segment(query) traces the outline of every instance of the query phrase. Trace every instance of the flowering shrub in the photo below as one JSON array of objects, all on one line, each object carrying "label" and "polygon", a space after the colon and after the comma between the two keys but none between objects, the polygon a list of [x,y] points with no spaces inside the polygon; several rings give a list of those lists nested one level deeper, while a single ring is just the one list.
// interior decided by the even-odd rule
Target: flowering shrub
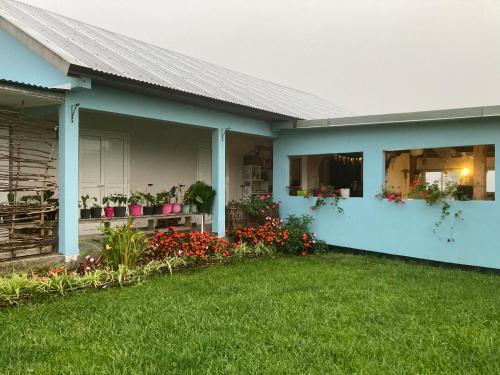
[{"label": "flowering shrub", "polygon": [[304,194],[304,198],[316,197],[316,201],[314,205],[310,207],[310,211],[314,211],[327,204],[327,199],[331,199],[330,203],[335,210],[339,213],[343,213],[343,208],[339,206],[339,203],[341,198],[340,189],[337,189],[332,186],[328,185],[321,185],[317,190],[309,191]]},{"label": "flowering shrub", "polygon": [[310,232],[309,228],[313,220],[311,216],[306,215],[299,217],[292,215],[288,218],[286,223],[279,219],[273,218],[267,218],[264,224],[257,227],[244,228],[235,232],[236,239],[240,243],[244,243],[254,245],[261,243],[266,245],[275,247],[277,251],[285,253],[305,255],[325,249],[325,244],[321,241],[317,241],[314,234]]},{"label": "flowering shrub", "polygon": [[166,232],[157,232],[151,240],[151,248],[146,254],[146,258],[151,259],[164,259],[168,257],[184,257],[194,259],[204,259],[208,257],[228,257],[231,253],[231,248],[229,243],[226,239],[218,238],[215,234],[209,233],[201,233],[197,231],[191,232],[177,232],[173,226]]},{"label": "flowering shrub", "polygon": [[235,234],[237,240],[242,243],[253,244],[263,243],[269,245],[279,247],[283,246],[288,239],[288,230],[284,226],[282,220],[268,217],[263,225],[261,225],[255,228],[251,227],[237,230]]},{"label": "flowering shrub", "polygon": [[238,201],[232,201],[228,203],[228,208],[237,208],[241,209],[247,213],[252,216],[264,216],[262,217],[270,216],[273,210],[275,210],[281,203],[280,201],[276,202],[273,201],[272,195],[268,194],[262,194],[262,195],[249,198],[245,198]]}]

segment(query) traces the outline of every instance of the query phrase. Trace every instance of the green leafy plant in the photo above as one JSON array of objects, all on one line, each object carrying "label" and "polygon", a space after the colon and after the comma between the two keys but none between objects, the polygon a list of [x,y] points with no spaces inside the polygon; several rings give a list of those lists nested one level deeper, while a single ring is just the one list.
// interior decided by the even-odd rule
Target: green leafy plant
[{"label": "green leafy plant", "polygon": [[340,190],[330,185],[320,185],[319,189],[310,190],[304,194],[304,198],[308,199],[312,197],[317,198],[313,206],[309,206],[311,211],[315,211],[322,207],[326,205],[329,201],[331,206],[339,213],[343,213],[344,209],[339,205],[341,198],[342,200]]},{"label": "green leafy plant", "polygon": [[133,227],[133,220],[131,217],[125,225],[114,228],[104,225],[100,228],[105,237],[101,254],[101,260],[103,264],[115,270],[121,265],[127,267],[131,267],[135,266],[143,254],[149,247],[149,242],[148,238],[144,232]]},{"label": "green leafy plant", "polygon": [[8,192],[7,196],[8,204],[10,205],[14,205],[15,203],[15,194],[12,192]]},{"label": "green leafy plant", "polygon": [[154,206],[155,204],[155,196],[148,192],[144,192],[140,194],[142,195],[142,201],[148,206]]},{"label": "green leafy plant", "polygon": [[184,196],[184,199],[193,202],[197,207],[199,213],[206,214],[210,214],[212,213],[214,201],[216,193],[212,187],[205,183],[201,181],[197,181],[189,187]]},{"label": "green leafy plant", "polygon": [[450,235],[447,239],[448,242],[454,242],[454,229],[457,222],[463,219],[461,210],[455,208],[451,202],[458,198],[464,200],[469,198],[461,195],[458,192],[458,184],[454,182],[448,182],[442,190],[437,182],[429,183],[420,179],[416,179],[411,183],[411,187],[409,197],[424,199],[429,206],[441,205],[441,212],[439,217],[433,225],[433,232],[436,233],[438,229],[448,217],[452,217],[455,219],[450,228]]},{"label": "green leafy plant", "polygon": [[111,201],[110,196],[103,196],[102,199],[102,204],[106,207],[110,207],[110,205]]},{"label": "green leafy plant", "polygon": [[325,242],[316,239],[315,234],[311,232],[311,227],[314,221],[313,217],[309,215],[295,216],[297,215],[289,215],[285,221],[284,228],[288,233],[288,237],[282,247],[282,252],[287,253],[305,255],[311,253],[325,252],[327,247]]},{"label": "green leafy plant", "polygon": [[88,201],[90,198],[88,194],[84,195],[82,195],[81,198],[81,202],[82,208],[86,210],[87,208],[88,210]]},{"label": "green leafy plant", "polygon": [[154,205],[160,206],[169,203],[172,198],[170,191],[163,191],[156,194]]},{"label": "green leafy plant", "polygon": [[113,203],[119,207],[126,205],[128,200],[127,196],[121,193],[116,193],[109,196],[109,200]]},{"label": "green leafy plant", "polygon": [[92,207],[97,208],[101,208],[101,206],[98,202],[98,199],[96,197],[92,197]]},{"label": "green leafy plant", "polygon": [[137,191],[135,192],[131,192],[131,193],[128,199],[128,203],[132,205],[140,205],[144,203],[145,202],[144,195],[142,192]]},{"label": "green leafy plant", "polygon": [[173,199],[176,204],[180,202],[180,198],[182,195],[182,190],[185,185],[179,184],[180,185],[176,185],[172,186],[170,190],[169,189],[170,199]]},{"label": "green leafy plant", "polygon": [[271,194],[263,194],[259,196],[245,197],[238,201],[232,201],[227,204],[228,208],[235,208],[240,209],[252,216],[257,217],[263,217],[270,216],[273,210],[277,208],[282,202],[274,202]]}]

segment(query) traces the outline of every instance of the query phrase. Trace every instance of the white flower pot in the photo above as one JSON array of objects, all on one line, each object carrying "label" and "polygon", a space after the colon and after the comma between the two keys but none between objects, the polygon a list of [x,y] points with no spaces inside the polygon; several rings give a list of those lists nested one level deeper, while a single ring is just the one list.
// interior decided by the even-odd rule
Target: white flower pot
[{"label": "white flower pot", "polygon": [[340,192],[341,198],[349,198],[350,196],[350,188],[343,188],[339,190],[341,191]]}]

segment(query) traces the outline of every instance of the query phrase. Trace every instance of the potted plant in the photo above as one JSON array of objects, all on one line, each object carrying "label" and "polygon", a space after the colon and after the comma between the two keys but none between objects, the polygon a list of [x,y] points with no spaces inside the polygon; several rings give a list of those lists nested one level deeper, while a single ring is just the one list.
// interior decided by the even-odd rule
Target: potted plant
[{"label": "potted plant", "polygon": [[198,212],[202,215],[201,232],[204,233],[204,215],[212,213],[214,201],[216,193],[212,187],[201,181],[198,181],[191,185],[186,193],[190,199],[194,204],[197,208],[197,212]]},{"label": "potted plant", "polygon": [[114,211],[113,207],[110,207],[111,200],[111,196],[104,196],[102,199],[102,203],[105,207],[104,208],[105,217],[107,217],[109,218],[114,216]]},{"label": "potted plant", "polygon": [[92,198],[93,202],[93,205],[90,210],[91,218],[101,218],[102,214],[102,208],[98,203],[98,201],[96,197],[94,197]]},{"label": "potted plant", "polygon": [[142,205],[144,201],[142,192],[131,192],[131,194],[128,200],[129,204],[129,212],[131,216],[138,216],[142,215]]},{"label": "potted plant", "polygon": [[126,208],[127,210],[126,204],[128,200],[126,196],[121,193],[117,193],[110,196],[110,201],[116,205],[113,209],[114,215],[116,217],[125,217],[126,215]]},{"label": "potted plant", "polygon": [[[187,205],[190,209],[189,211],[185,212],[186,213],[190,212],[191,213],[198,213],[198,208],[196,203],[197,201],[197,192],[195,188],[191,189],[191,187],[185,192],[184,197],[184,207]],[[195,184],[191,185],[192,186]],[[183,211],[184,212],[184,208]]]},{"label": "potted plant", "polygon": [[170,189],[170,193],[169,191],[172,200],[173,197],[174,201],[174,202],[172,206],[172,213],[180,213],[182,209],[182,205],[179,202],[180,196],[182,193],[182,187],[185,185],[175,185]]},{"label": "potted plant", "polygon": [[172,209],[172,205],[173,204],[169,203],[170,197],[170,193],[165,191],[158,193],[157,194],[155,200],[154,213],[159,215],[162,214],[170,214]]},{"label": "potted plant", "polygon": [[144,205],[143,208],[143,215],[153,215],[154,213],[155,198],[151,193],[147,192],[146,193],[142,193],[142,197]]},{"label": "potted plant", "polygon": [[86,195],[82,195],[81,198],[81,206],[80,215],[81,219],[89,219],[91,216],[91,211],[88,207],[88,205],[87,203],[89,199],[89,195],[88,194]]},{"label": "potted plant", "polygon": [[191,201],[184,199],[183,198],[182,213],[185,214],[189,214],[191,211],[191,205],[192,205]]}]

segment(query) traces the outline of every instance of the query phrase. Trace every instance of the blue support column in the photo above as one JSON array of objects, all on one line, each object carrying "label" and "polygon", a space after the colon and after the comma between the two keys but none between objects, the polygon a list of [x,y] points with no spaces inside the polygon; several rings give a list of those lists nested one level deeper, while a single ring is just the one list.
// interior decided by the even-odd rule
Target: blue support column
[{"label": "blue support column", "polygon": [[213,209],[212,220],[212,232],[217,233],[219,237],[225,237],[225,135],[226,129],[214,129],[212,132],[212,185],[216,192],[215,200]]},{"label": "blue support column", "polygon": [[79,216],[78,212],[79,190],[79,163],[78,159],[79,149],[79,104],[67,100],[59,107],[59,252],[66,256],[68,260],[74,259],[79,253]]}]

